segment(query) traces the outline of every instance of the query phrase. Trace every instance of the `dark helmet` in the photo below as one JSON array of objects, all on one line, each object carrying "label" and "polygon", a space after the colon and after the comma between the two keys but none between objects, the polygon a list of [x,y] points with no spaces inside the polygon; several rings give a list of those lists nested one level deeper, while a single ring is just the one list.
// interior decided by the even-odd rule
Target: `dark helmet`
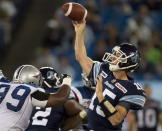
[{"label": "dark helmet", "polygon": [[45,87],[52,88],[50,87],[55,87],[56,86],[59,79],[59,76],[55,69],[51,67],[42,67],[41,66],[40,71],[42,74],[43,79],[43,83],[42,86]]},{"label": "dark helmet", "polygon": [[131,44],[127,43],[124,43],[118,46],[115,46],[112,50],[112,54],[110,53],[105,53],[103,59],[103,61],[108,62],[110,64],[109,69],[112,71],[117,71],[121,70],[134,71],[138,66],[140,62],[140,56],[139,52],[135,46]]}]

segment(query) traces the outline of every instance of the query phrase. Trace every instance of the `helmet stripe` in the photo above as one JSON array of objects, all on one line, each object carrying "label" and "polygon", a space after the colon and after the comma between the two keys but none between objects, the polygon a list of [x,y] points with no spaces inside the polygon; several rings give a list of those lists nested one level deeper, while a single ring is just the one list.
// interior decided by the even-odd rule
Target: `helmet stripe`
[{"label": "helmet stripe", "polygon": [[18,79],[20,72],[24,66],[22,65],[17,72],[16,79]]}]

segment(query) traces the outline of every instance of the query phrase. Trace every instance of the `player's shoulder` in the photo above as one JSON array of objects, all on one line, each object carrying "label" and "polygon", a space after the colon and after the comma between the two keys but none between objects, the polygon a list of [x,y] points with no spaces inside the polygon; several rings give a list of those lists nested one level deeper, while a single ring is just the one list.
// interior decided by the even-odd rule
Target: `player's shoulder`
[{"label": "player's shoulder", "polygon": [[109,70],[108,66],[109,68],[109,63],[105,62],[95,61],[93,61],[93,67],[100,67],[100,69],[106,69],[107,71],[107,67]]},{"label": "player's shoulder", "polygon": [[115,85],[120,86],[122,86],[119,88],[122,88],[123,87],[126,91],[127,89],[126,93],[129,94],[144,95],[145,95],[144,91],[142,87],[139,83],[135,82],[132,80],[123,80],[119,82],[120,83]]},{"label": "player's shoulder", "polygon": [[109,77],[109,73],[111,72],[109,69],[109,63],[106,62],[102,62],[100,66],[100,71],[98,72],[103,74],[102,75],[105,79],[108,75]]},{"label": "player's shoulder", "polygon": [[45,91],[42,87],[29,84],[16,84],[16,87],[20,87],[29,88],[31,91],[31,93],[39,90],[40,91],[45,92]]},{"label": "player's shoulder", "polygon": [[121,97],[119,101],[125,101],[131,104],[131,107],[130,108],[134,110],[137,110],[143,108],[146,100],[146,96],[144,91],[140,85],[139,84],[132,81],[125,81],[127,80],[120,82],[121,86],[120,88],[124,88],[126,91]]},{"label": "player's shoulder", "polygon": [[109,63],[105,62],[101,62],[100,65],[101,63],[101,69],[104,70],[109,71]]}]

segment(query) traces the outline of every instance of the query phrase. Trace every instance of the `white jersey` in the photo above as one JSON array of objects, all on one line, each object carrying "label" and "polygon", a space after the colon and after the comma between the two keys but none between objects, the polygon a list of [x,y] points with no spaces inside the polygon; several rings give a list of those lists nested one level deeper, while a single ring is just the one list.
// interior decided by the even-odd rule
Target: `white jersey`
[{"label": "white jersey", "polygon": [[0,80],[0,131],[23,131],[27,128],[29,119],[31,115],[33,108],[31,96],[32,93],[39,90],[43,91],[43,89],[38,87],[33,86],[26,84],[17,84],[6,82],[1,82]]}]

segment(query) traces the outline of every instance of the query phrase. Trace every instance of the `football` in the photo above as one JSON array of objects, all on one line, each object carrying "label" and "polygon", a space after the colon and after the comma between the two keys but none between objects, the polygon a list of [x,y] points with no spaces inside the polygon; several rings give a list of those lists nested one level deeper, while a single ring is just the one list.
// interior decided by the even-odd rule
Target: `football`
[{"label": "football", "polygon": [[82,5],[78,3],[70,2],[71,3],[66,3],[63,5],[62,6],[62,10],[65,16],[66,16],[72,20],[75,21],[82,21],[86,19],[88,13],[86,8]]}]

